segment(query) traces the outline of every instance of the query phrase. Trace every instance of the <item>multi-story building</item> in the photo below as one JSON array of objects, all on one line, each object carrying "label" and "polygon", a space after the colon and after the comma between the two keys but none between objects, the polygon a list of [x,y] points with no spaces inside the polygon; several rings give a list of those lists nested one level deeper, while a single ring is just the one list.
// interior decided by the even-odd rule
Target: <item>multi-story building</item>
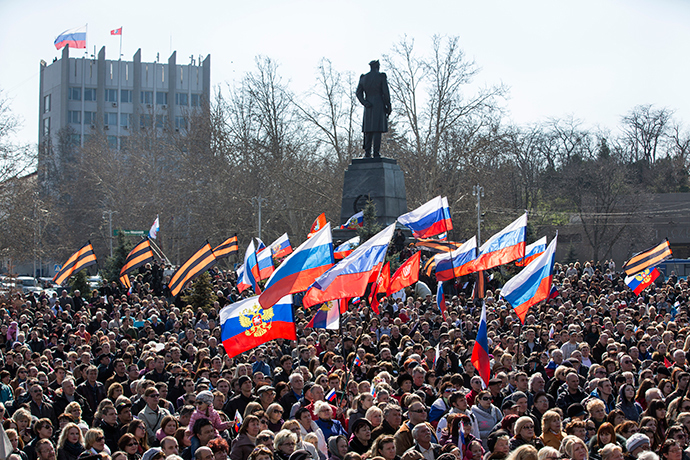
[{"label": "multi-story building", "polygon": [[105,47],[101,48],[97,57],[69,58],[69,48],[64,47],[61,58],[48,65],[41,60],[39,78],[39,145],[43,145],[50,138],[53,144],[57,143],[56,136],[61,129],[69,126],[72,144],[81,146],[96,132],[104,132],[111,148],[120,148],[135,129],[150,128],[184,132],[189,114],[208,106],[210,94],[210,54],[197,64],[192,57],[189,65],[177,65],[174,51],[166,63],[141,61],[141,48],[134,55],[132,61],[110,60],[105,59]]}]

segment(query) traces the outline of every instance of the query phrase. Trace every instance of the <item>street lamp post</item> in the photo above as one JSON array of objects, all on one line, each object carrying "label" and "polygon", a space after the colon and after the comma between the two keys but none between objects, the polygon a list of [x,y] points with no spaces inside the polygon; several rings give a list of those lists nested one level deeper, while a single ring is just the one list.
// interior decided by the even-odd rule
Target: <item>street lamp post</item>
[{"label": "street lamp post", "polygon": [[267,201],[266,199],[261,197],[261,195],[257,196],[259,197],[253,197],[252,196],[251,201],[254,206],[258,207],[258,238],[261,239],[262,227],[262,205],[266,203]]},{"label": "street lamp post", "polygon": [[481,221],[482,223],[481,214],[481,198],[484,197],[484,188],[478,184],[473,187],[472,195],[477,197],[477,247],[481,247]]}]

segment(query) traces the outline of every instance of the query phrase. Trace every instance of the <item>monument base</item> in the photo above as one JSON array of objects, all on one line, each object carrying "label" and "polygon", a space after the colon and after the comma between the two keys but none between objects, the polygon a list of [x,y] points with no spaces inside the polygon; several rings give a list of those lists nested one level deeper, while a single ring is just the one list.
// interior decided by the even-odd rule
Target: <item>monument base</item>
[{"label": "monument base", "polygon": [[404,175],[396,160],[387,158],[359,158],[353,160],[345,172],[342,198],[341,215],[341,225],[345,223],[352,215],[362,210],[370,198],[376,204],[377,217],[380,224],[386,226],[395,222],[398,216],[407,212],[406,194],[405,190]]}]

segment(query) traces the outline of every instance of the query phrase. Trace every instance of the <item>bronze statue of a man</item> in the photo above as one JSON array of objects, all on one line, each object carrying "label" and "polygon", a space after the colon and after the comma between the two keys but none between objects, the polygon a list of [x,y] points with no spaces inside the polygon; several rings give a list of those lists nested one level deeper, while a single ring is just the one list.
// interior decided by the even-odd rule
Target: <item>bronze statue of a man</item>
[{"label": "bronze statue of a man", "polygon": [[364,142],[365,158],[371,157],[373,146],[373,157],[380,157],[381,134],[388,131],[387,120],[391,112],[391,107],[390,96],[386,74],[379,72],[380,65],[378,60],[374,60],[369,63],[371,69],[369,73],[361,75],[358,86],[356,91],[356,95],[359,101],[364,107],[364,113],[362,130],[364,134]]}]

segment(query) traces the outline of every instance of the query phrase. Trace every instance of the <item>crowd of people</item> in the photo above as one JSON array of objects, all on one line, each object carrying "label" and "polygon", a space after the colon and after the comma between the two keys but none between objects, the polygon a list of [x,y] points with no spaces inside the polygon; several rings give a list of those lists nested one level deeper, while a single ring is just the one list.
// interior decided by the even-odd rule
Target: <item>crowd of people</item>
[{"label": "crowd of people", "polygon": [[[14,293],[0,304],[0,416],[9,441],[8,460],[449,460],[660,460],[690,460],[688,446],[690,427],[688,295],[687,281],[671,276],[635,296],[611,261],[555,265],[554,282],[559,295],[531,309],[523,326],[494,284],[482,299],[473,299],[464,279],[449,287],[445,318],[430,291],[410,288],[404,298],[382,299],[376,314],[364,299],[347,307],[338,332],[307,327],[315,311],[293,306],[298,341],[276,339],[236,357],[228,357],[222,345],[219,311],[252,292],[237,293],[234,272],[214,268],[211,272],[216,299],[211,309],[195,308],[167,296],[148,281],[162,270],[149,266],[137,278],[129,295],[112,282],[86,296],[77,291],[56,296]],[[484,383],[471,361],[482,304],[486,305],[491,369],[491,379]]]}]

